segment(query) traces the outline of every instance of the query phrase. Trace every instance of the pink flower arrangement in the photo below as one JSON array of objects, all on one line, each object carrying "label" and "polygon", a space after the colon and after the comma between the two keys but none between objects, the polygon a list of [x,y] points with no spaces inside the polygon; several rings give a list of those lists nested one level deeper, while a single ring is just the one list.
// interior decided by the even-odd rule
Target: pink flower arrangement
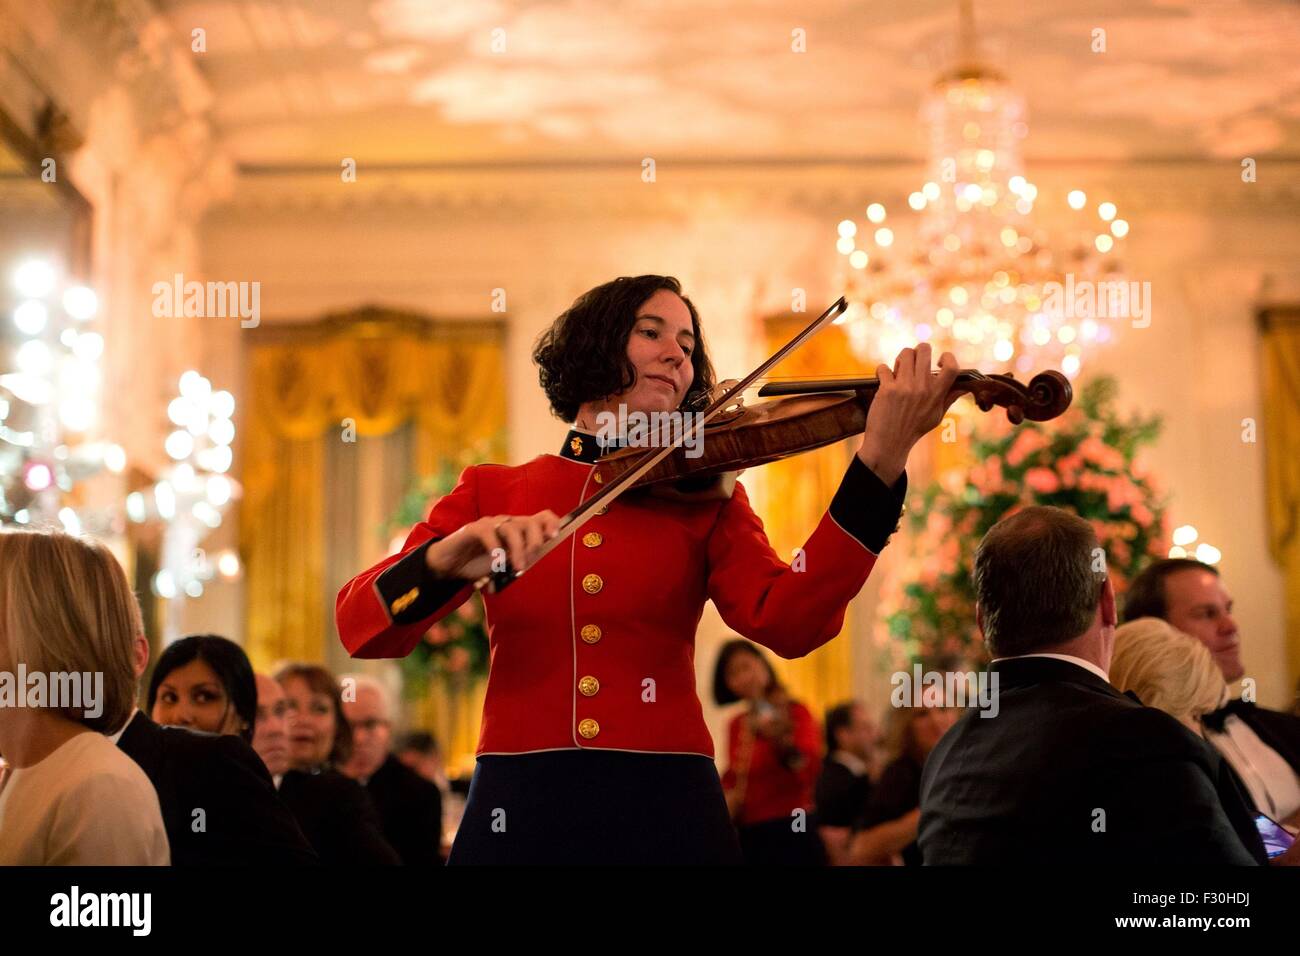
[{"label": "pink flower arrangement", "polygon": [[451,673],[459,673],[464,671],[468,665],[470,660],[470,656],[469,652],[465,647],[457,646],[450,649],[445,666],[447,671]]},{"label": "pink flower arrangement", "polygon": [[478,596],[472,594],[470,598],[463,603],[455,612],[459,616],[461,620],[468,624],[473,624],[477,623],[483,619],[482,608]]},{"label": "pink flower arrangement", "polygon": [[1061,481],[1058,475],[1054,470],[1044,467],[1035,467],[1027,470],[1024,477],[1025,483],[1031,490],[1040,495],[1051,494],[1059,490],[1061,486]]},{"label": "pink flower arrangement", "polygon": [[1047,447],[1049,441],[1044,434],[1036,430],[1023,430],[1018,434],[1006,455],[1006,463],[1013,467],[1020,467],[1029,455],[1036,453]]},{"label": "pink flower arrangement", "polygon": [[1068,413],[1051,422],[1009,427],[1001,415],[978,419],[970,437],[973,462],[963,480],[935,483],[912,497],[907,520],[908,535],[895,540],[907,552],[902,561],[891,561],[881,593],[881,618],[875,641],[896,665],[943,659],[969,664],[980,661],[985,653],[975,625],[970,571],[976,546],[994,522],[1031,505],[1046,504],[1066,508],[1090,521],[1105,552],[1108,571],[1119,592],[1148,561],[1168,551],[1169,523],[1163,498],[1147,473],[1133,465],[1138,450],[1158,437],[1158,418],[1121,419],[1114,409],[1115,381],[1103,377],[1086,384]]},{"label": "pink flower arrangement", "polygon": [[1116,450],[1104,444],[1102,440],[1098,437],[1091,435],[1080,443],[1077,451],[1085,460],[1101,469],[1118,472],[1123,470],[1128,466],[1122,454]]}]

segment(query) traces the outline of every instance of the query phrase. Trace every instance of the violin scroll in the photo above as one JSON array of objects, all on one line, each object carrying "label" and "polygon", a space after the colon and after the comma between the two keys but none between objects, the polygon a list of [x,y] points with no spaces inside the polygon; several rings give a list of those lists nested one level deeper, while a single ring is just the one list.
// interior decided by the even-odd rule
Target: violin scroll
[{"label": "violin scroll", "polygon": [[1036,374],[1026,387],[1009,374],[986,374],[970,371],[963,372],[954,386],[954,392],[971,394],[980,410],[986,412],[997,406],[1006,408],[1008,420],[1016,426],[1027,420],[1040,422],[1056,418],[1068,408],[1072,400],[1072,388],[1067,378],[1058,371],[1050,370]]}]

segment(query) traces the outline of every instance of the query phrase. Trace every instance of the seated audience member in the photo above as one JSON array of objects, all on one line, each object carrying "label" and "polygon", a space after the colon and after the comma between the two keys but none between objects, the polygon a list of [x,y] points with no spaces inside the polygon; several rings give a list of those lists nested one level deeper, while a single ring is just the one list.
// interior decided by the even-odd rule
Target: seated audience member
[{"label": "seated audience member", "polygon": [[1220,670],[1204,645],[1158,618],[1147,617],[1129,621],[1116,629],[1113,654],[1109,671],[1110,682],[1119,690],[1136,695],[1143,705],[1156,708],[1170,714],[1199,736],[1203,736],[1202,717],[1218,708],[1227,694],[1227,687]]},{"label": "seated audience member", "polygon": [[[1145,705],[1168,713],[1198,736],[1205,737],[1204,716],[1218,709],[1228,692],[1221,672],[1205,645],[1157,618],[1139,618],[1117,627],[1109,675],[1112,684],[1121,691],[1134,695]],[[1227,761],[1220,765],[1225,778],[1218,783],[1220,789],[1235,789],[1243,806],[1249,809],[1251,801]],[[1243,835],[1243,842],[1250,843],[1249,834],[1255,832],[1251,814],[1237,814],[1231,821]],[[1234,801],[1224,810],[1231,813],[1239,804]]]},{"label": "seated audience member", "polygon": [[441,793],[444,859],[462,818],[468,790],[468,781],[453,782],[446,773],[440,749],[434,736],[426,730],[415,730],[403,734],[395,750],[396,755],[403,764],[437,787]]},{"label": "seated audience member", "polygon": [[133,640],[141,631],[140,611],[120,566],[105,546],[58,532],[6,531],[0,534],[0,676],[16,694],[26,694],[28,682],[18,683],[17,672],[45,675],[48,696],[69,683],[55,676],[73,675],[80,699],[46,699],[41,706],[0,705],[0,750],[10,768],[0,785],[0,865],[47,866],[168,865],[169,845],[157,796],[144,772],[102,734],[126,720],[134,705]]},{"label": "seated audience member", "polygon": [[[1300,717],[1260,707],[1249,701],[1234,699],[1204,718],[1206,737],[1232,766],[1257,809],[1276,820],[1300,827]],[[1232,615],[1233,603],[1215,567],[1190,559],[1167,559],[1154,562],[1133,580],[1125,600],[1124,621],[1145,617],[1160,618],[1198,640],[1210,651],[1226,682],[1232,685],[1244,676],[1239,632]]]},{"label": "seated audience member", "polygon": [[920,792],[922,773],[927,757],[957,719],[957,711],[952,708],[919,705],[892,709],[889,716],[889,733],[885,751],[892,757],[872,791],[866,806],[856,821],[849,845],[848,862],[854,865],[921,865],[922,859],[916,841],[920,811]]},{"label": "seated audience member", "polygon": [[879,733],[875,723],[862,705],[855,701],[849,701],[828,709],[825,719],[826,755],[814,792],[819,831],[826,846],[828,859],[838,865],[845,862],[851,826],[864,812],[875,772],[875,754]]},{"label": "seated audience member", "polygon": [[290,768],[282,776],[279,793],[325,864],[398,865],[401,859],[384,838],[379,814],[363,787],[336,770],[351,756],[352,743],[351,730],[343,712],[339,687],[331,674],[319,665],[289,664],[274,675],[285,695],[288,719]]},{"label": "seated audience member", "polygon": [[1121,694],[1108,681],[1117,618],[1114,594],[1108,576],[1094,569],[1100,546],[1089,522],[1056,507],[1029,507],[999,521],[981,541],[974,562],[977,624],[993,657],[998,711],[968,711],[931,751],[922,779],[919,842],[925,864],[1065,865],[1250,864],[1266,862],[1262,841],[1233,824],[1249,812],[1221,766],[1222,758],[1174,718]]},{"label": "seated audience member", "polygon": [[256,712],[252,745],[258,756],[262,758],[277,790],[290,766],[288,722],[288,700],[279,684],[267,675],[259,673],[255,675],[256,695]]},{"label": "seated audience member", "polygon": [[[115,736],[119,747],[143,768],[158,794],[171,845],[173,865],[200,866],[310,865],[320,862],[290,812],[277,796],[269,774],[248,741],[254,716],[252,670],[242,649],[224,638],[207,635],[183,638],[170,645],[160,657],[147,689],[148,707],[158,718],[175,719],[182,726],[162,726],[138,710]],[[142,636],[135,644],[137,677],[147,668],[149,648]],[[209,692],[225,701],[216,707],[209,706]],[[174,703],[167,688],[186,691]],[[203,677],[196,685],[191,681],[195,674]]]},{"label": "seated audience member", "polygon": [[343,702],[345,716],[352,729],[353,755],[341,770],[365,787],[379,813],[385,838],[396,851],[405,865],[441,865],[442,821],[441,793],[437,787],[404,765],[391,753],[392,733],[392,704],[386,688],[378,681],[363,675],[344,677],[344,682],[352,681],[354,699]]},{"label": "seated audience member", "polygon": [[403,764],[430,782],[435,784],[445,796],[450,790],[451,786],[443,766],[437,742],[431,733],[421,730],[404,733],[395,748],[395,755]]},{"label": "seated audience member", "polygon": [[178,640],[167,646],[159,657],[147,689],[146,706],[154,722],[162,726],[176,726],[212,734],[231,734],[251,742],[255,720],[256,690],[252,667],[242,648],[228,639],[214,635],[192,635]]},{"label": "seated audience member", "polygon": [[802,704],[791,699],[762,652],[748,641],[737,639],[724,644],[715,667],[714,696],[720,706],[745,700],[746,710],[732,719],[728,729],[728,768],[721,781],[735,823],[746,864],[823,865],[827,858],[813,818],[813,788],[820,764],[819,732],[815,718]]}]

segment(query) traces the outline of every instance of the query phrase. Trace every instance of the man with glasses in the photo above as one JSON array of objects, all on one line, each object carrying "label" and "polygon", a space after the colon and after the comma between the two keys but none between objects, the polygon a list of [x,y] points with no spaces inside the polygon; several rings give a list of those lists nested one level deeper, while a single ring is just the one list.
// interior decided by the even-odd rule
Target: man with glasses
[{"label": "man with glasses", "polygon": [[406,767],[392,752],[392,702],[384,685],[370,677],[359,675],[342,678],[343,709],[353,731],[353,755],[342,771],[365,786],[381,817],[384,835],[406,865],[441,865],[441,794],[437,787]]}]

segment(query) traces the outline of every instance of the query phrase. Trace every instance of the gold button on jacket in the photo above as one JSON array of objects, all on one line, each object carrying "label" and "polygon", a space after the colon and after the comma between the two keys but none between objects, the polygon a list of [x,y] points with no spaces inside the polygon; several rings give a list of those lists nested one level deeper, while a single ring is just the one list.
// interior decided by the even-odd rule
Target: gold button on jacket
[{"label": "gold button on jacket", "polygon": [[594,644],[600,641],[602,637],[602,630],[599,626],[592,624],[588,624],[582,627],[580,634],[583,641],[589,644]]},{"label": "gold button on jacket", "polygon": [[600,726],[596,720],[588,718],[580,722],[578,726],[578,731],[581,736],[586,739],[593,739],[600,733]]},{"label": "gold button on jacket", "polygon": [[589,594],[596,594],[603,588],[603,579],[598,575],[593,573],[585,576],[582,582],[583,589]]},{"label": "gold button on jacket", "polygon": [[600,546],[603,542],[603,535],[598,532],[590,532],[583,536],[582,543],[588,548],[595,548]]},{"label": "gold button on jacket", "polygon": [[590,697],[595,696],[600,688],[599,680],[593,676],[584,676],[579,682],[578,687],[580,692],[583,696]]}]

